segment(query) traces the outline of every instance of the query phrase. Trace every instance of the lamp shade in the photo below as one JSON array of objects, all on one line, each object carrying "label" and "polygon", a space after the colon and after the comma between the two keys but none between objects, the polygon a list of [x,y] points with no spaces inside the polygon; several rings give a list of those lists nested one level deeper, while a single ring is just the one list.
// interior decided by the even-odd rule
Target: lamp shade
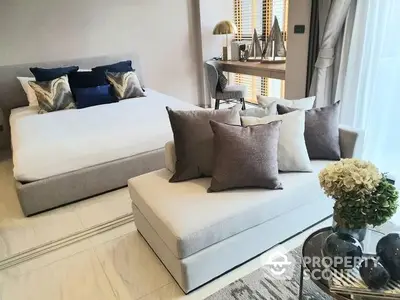
[{"label": "lamp shade", "polygon": [[233,34],[237,32],[237,28],[235,24],[228,20],[226,20],[219,22],[214,28],[213,33],[214,35],[225,34]]}]

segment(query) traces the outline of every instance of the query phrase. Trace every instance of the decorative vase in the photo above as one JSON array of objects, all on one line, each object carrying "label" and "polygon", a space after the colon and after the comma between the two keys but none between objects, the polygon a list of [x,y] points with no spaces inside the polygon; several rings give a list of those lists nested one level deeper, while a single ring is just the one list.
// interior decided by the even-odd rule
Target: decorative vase
[{"label": "decorative vase", "polygon": [[376,249],[377,254],[381,260],[383,265],[388,271],[390,276],[393,280],[400,280],[400,235],[396,233],[391,233],[382,238],[378,243]]},{"label": "decorative vase", "polygon": [[384,267],[378,260],[370,258],[363,261],[360,268],[360,274],[363,280],[368,287],[372,289],[380,289],[384,287],[388,283],[390,276],[388,272]]},{"label": "decorative vase", "polygon": [[342,234],[347,234],[353,237],[359,241],[361,243],[365,238],[367,230],[366,228],[355,229],[343,228],[337,225],[334,228],[333,226],[333,231]]},{"label": "decorative vase", "polygon": [[360,242],[352,236],[348,234],[338,233],[340,232],[334,232],[327,237],[323,246],[322,252],[325,257],[330,257],[334,263],[333,267],[338,270],[352,269],[361,259],[363,250]]}]

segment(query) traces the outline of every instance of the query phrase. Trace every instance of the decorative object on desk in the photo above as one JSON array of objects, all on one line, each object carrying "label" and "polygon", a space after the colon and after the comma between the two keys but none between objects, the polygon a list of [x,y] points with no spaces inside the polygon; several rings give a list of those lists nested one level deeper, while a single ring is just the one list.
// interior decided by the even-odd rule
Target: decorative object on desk
[{"label": "decorative object on desk", "polygon": [[231,61],[239,61],[241,56],[240,55],[240,50],[241,42],[237,41],[232,41],[231,44]]},{"label": "decorative object on desk", "polygon": [[388,271],[392,280],[400,280],[400,235],[396,233],[392,233],[387,235],[380,240],[377,245],[376,250],[378,256],[381,260],[383,265]]},{"label": "decorative object on desk", "polygon": [[239,60],[242,61],[246,61],[248,56],[248,50],[247,53],[247,57],[245,57],[246,51],[246,46],[245,44],[241,44],[239,47]]},{"label": "decorative object on desk", "polygon": [[390,276],[388,272],[385,268],[379,261],[375,259],[370,258],[364,260],[361,265],[359,271],[360,271],[360,275],[363,280],[368,287],[372,289],[380,289],[386,286],[387,283],[389,282]]},{"label": "decorative object on desk", "polygon": [[235,24],[228,20],[226,20],[219,22],[214,28],[213,33],[214,35],[218,35],[225,34],[226,36],[226,46],[223,47],[223,53],[222,58],[224,61],[228,60],[228,36],[229,34],[233,34],[237,32],[237,29]]},{"label": "decorative object on desk", "polygon": [[265,44],[261,57],[261,63],[284,63],[286,60],[286,49],[284,43],[282,33],[277,19],[275,15],[274,23],[272,27],[270,33],[267,38]]},{"label": "decorative object on desk", "polygon": [[357,159],[343,159],[340,161],[330,164],[320,172],[319,177],[320,184],[326,195],[335,200],[334,209],[334,219],[337,225],[337,231],[343,233],[343,230],[361,241],[363,240],[362,229],[367,227],[367,225],[377,226],[381,225],[390,219],[396,211],[398,206],[398,193],[394,186],[388,182],[385,175],[381,174],[376,166],[370,162]]},{"label": "decorative object on desk", "polygon": [[254,30],[251,44],[249,52],[249,57],[246,59],[249,61],[261,61],[262,51],[262,50],[259,37],[258,36],[256,29],[254,27]]},{"label": "decorative object on desk", "polygon": [[323,255],[332,259],[333,263],[334,261],[333,267],[338,270],[348,270],[353,268],[357,263],[362,256],[363,250],[361,243],[353,237],[347,234],[343,234],[335,232],[327,237],[323,246],[322,251]]}]

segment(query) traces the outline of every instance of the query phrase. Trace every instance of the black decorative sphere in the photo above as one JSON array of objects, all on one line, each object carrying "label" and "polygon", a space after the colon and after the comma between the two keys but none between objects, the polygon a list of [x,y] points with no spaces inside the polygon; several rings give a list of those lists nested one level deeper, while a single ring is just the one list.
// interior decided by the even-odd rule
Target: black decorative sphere
[{"label": "black decorative sphere", "polygon": [[388,272],[378,260],[369,258],[363,261],[360,268],[360,274],[365,283],[369,288],[374,289],[380,289],[384,287],[388,283],[390,276]]},{"label": "black decorative sphere", "polygon": [[378,243],[376,249],[377,254],[379,257],[383,265],[388,271],[390,275],[393,280],[400,280],[400,235],[396,233],[391,233],[382,238]]},{"label": "black decorative sphere", "polygon": [[338,270],[348,269],[352,269],[361,259],[362,255],[362,246],[360,242],[353,237],[347,234],[335,233],[331,233],[326,239],[322,250],[324,256],[329,257],[334,261],[333,267]]}]

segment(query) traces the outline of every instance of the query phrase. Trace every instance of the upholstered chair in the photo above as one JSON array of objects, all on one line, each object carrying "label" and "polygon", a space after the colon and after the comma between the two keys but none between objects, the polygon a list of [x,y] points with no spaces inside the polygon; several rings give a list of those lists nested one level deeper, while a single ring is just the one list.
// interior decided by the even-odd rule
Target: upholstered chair
[{"label": "upholstered chair", "polygon": [[219,79],[218,70],[220,70],[219,61],[205,61],[205,67],[208,86],[209,91],[211,98],[215,98],[215,109],[219,109],[220,101],[227,102],[236,101],[242,103],[242,109],[245,110],[245,99],[244,101],[246,91],[246,87],[242,85],[227,85],[222,91],[217,88],[218,83]]}]

